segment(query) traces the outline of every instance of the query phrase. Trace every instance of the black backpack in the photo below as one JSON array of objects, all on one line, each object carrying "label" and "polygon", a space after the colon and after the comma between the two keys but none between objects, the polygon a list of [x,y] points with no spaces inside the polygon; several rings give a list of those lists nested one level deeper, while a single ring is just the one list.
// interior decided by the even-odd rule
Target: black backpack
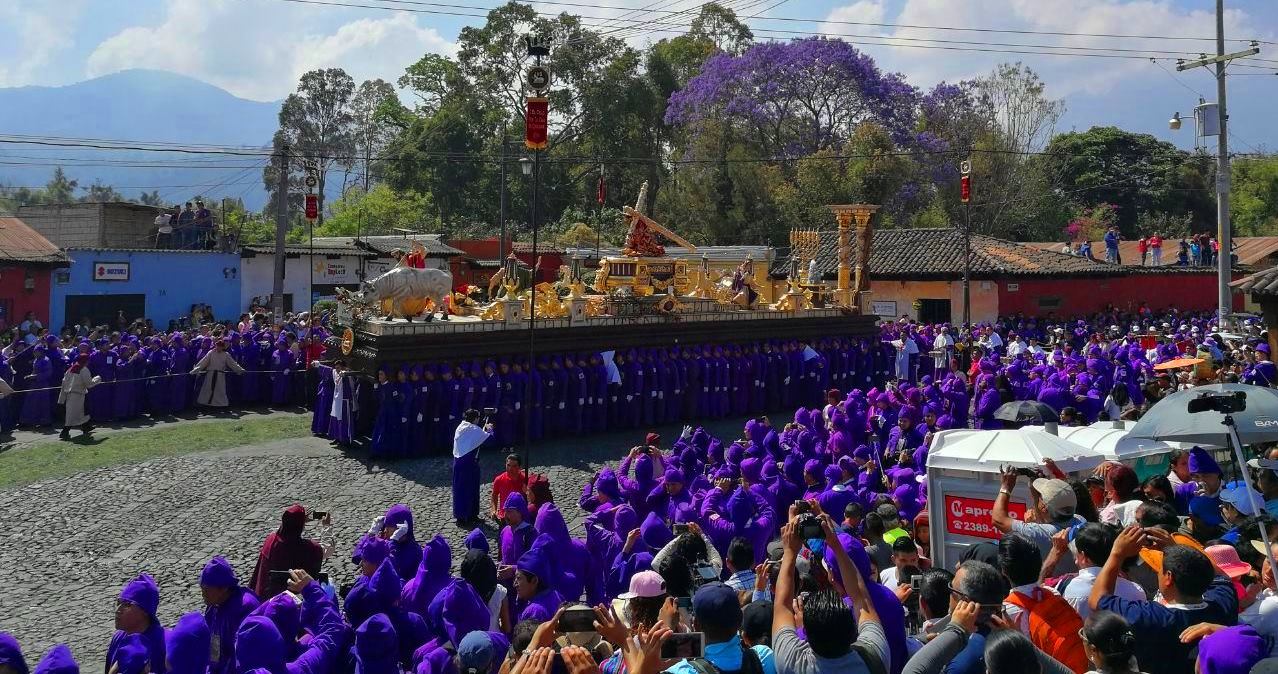
[{"label": "black backpack", "polygon": [[688,659],[687,663],[694,668],[698,674],[763,674],[763,668],[758,656],[752,648],[746,646],[742,642],[742,666],[740,670],[730,671],[722,670],[705,658]]}]

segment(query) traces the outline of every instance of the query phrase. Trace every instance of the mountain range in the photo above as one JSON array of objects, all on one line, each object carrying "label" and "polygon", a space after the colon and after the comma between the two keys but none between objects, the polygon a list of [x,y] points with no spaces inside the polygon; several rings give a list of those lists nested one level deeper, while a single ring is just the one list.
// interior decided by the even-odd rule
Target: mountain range
[{"label": "mountain range", "polygon": [[[213,85],[183,75],[153,70],[128,70],[65,86],[0,88],[0,135],[43,136],[58,144],[57,138],[84,138],[182,145],[267,148],[277,127],[279,102],[260,102],[241,99]],[[158,191],[166,203],[178,203],[198,194],[214,199],[242,197],[249,208],[260,208],[266,200],[260,169],[266,158],[128,150],[109,150],[0,142],[0,185],[38,187],[45,184],[57,165],[84,188],[96,181],[109,185],[128,198],[136,198],[143,192]]]}]

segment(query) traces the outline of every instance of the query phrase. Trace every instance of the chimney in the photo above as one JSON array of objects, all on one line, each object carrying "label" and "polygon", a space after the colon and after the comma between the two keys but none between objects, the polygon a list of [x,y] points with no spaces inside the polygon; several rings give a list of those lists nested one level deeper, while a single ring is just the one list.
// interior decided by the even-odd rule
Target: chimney
[{"label": "chimney", "polygon": [[1058,430],[1058,426],[1057,422],[1046,421],[1044,424],[1044,431],[1049,434],[1056,436],[1059,435]]}]

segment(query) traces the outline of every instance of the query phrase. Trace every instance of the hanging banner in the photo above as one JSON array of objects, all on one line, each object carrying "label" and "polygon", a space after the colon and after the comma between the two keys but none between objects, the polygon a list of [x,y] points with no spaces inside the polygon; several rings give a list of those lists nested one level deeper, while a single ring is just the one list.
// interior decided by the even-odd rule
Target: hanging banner
[{"label": "hanging banner", "polygon": [[526,128],[525,144],[528,149],[536,150],[545,149],[548,145],[548,98],[542,97],[528,97],[526,103],[526,112],[525,116]]}]

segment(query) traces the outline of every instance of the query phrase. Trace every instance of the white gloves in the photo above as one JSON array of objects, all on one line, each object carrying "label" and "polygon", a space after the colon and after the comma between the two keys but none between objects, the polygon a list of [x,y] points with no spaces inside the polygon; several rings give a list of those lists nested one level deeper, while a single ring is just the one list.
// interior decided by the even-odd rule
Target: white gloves
[{"label": "white gloves", "polygon": [[367,532],[370,535],[378,535],[384,527],[385,520],[384,516],[378,516],[373,522]]},{"label": "white gloves", "polygon": [[392,534],[390,538],[393,541],[399,541],[408,535],[409,529],[407,522],[403,522],[398,525],[396,529]]},{"label": "white gloves", "polygon": [[416,421],[419,423],[423,421],[424,416],[420,413],[418,413],[416,417]]},{"label": "white gloves", "polygon": [[692,434],[692,427],[686,424],[681,433],[680,438],[685,440],[689,438]]}]

